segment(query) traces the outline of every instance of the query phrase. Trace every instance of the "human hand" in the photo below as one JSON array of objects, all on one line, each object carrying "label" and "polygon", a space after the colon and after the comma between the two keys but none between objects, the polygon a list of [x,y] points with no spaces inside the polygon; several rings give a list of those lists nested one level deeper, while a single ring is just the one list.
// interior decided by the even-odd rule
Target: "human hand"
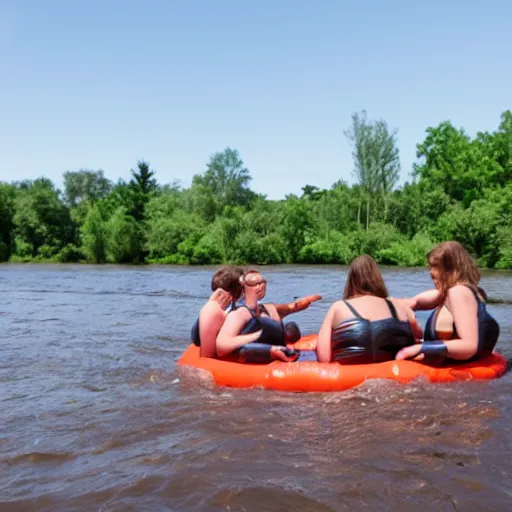
[{"label": "human hand", "polygon": [[278,346],[272,346],[270,352],[273,359],[278,360],[285,362],[293,362],[297,360],[300,356],[300,352],[292,349],[287,349],[286,347]]},{"label": "human hand", "polygon": [[303,310],[307,308],[314,302],[322,299],[322,296],[318,294],[313,294],[315,295],[310,295],[302,298],[293,303],[294,308],[294,311],[299,311]]},{"label": "human hand", "polygon": [[275,304],[276,309],[279,315],[283,317],[289,314],[304,310],[310,306],[312,302],[322,299],[321,295],[316,294],[314,295],[310,295],[297,300],[297,301],[286,304]]},{"label": "human hand", "polygon": [[213,292],[209,299],[209,302],[214,302],[218,303],[220,307],[224,310],[228,306],[232,300],[232,295],[228,292],[222,289],[223,288],[219,288]]}]

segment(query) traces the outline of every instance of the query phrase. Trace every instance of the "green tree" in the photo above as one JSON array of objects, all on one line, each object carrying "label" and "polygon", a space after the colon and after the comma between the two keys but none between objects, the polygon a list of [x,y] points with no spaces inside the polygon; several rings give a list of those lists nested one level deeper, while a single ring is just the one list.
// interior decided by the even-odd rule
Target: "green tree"
[{"label": "green tree", "polygon": [[425,141],[417,146],[417,157],[421,159],[420,163],[414,164],[414,176],[419,178],[427,186],[441,188],[451,197],[457,201],[461,201],[466,208],[474,199],[481,199],[483,189],[493,182],[493,177],[501,173],[499,164],[486,153],[490,141],[483,136],[473,142],[463,129],[457,129],[449,122],[445,121],[434,128],[428,128]]},{"label": "green tree", "polygon": [[151,170],[149,163],[142,160],[137,163],[137,170],[131,169],[132,177],[128,185],[128,198],[129,213],[138,223],[145,219],[145,209],[147,204],[158,188],[156,180],[154,177],[155,171]]},{"label": "green tree", "polygon": [[291,262],[296,262],[299,254],[302,247],[314,240],[317,226],[314,218],[312,214],[311,202],[299,199],[294,196],[288,196],[283,205],[282,216],[278,223],[279,227],[279,235],[283,238],[288,249],[288,255],[287,260]]},{"label": "green tree", "polygon": [[11,185],[0,182],[0,262],[8,260],[13,250],[14,240],[14,229],[15,199],[16,189]]},{"label": "green tree", "polygon": [[481,151],[485,159],[494,163],[492,168],[493,172],[490,181],[487,185],[503,186],[507,185],[512,179],[512,113],[509,109],[501,114],[501,121],[497,132],[487,133],[478,132],[477,139],[481,146]]},{"label": "green tree", "polygon": [[123,207],[119,207],[109,219],[107,223],[107,258],[114,263],[141,263],[140,257],[142,253],[142,247],[141,226],[137,222],[133,216],[129,215]]},{"label": "green tree", "polygon": [[317,186],[309,185],[305,185],[302,189],[303,195],[302,193],[301,199],[308,199],[313,201],[318,200],[323,196],[325,195],[326,191],[324,190],[320,190]]},{"label": "green tree", "polygon": [[313,206],[312,215],[318,220],[320,233],[321,237],[325,237],[334,230],[345,233],[359,228],[357,213],[360,195],[357,187],[351,188],[345,183],[337,182],[317,200]]},{"label": "green tree", "polygon": [[191,214],[181,210],[176,210],[170,217],[158,216],[154,216],[147,222],[147,247],[150,259],[162,259],[179,253],[181,248],[183,249],[188,245],[182,246],[180,245],[188,240],[191,245],[197,243],[204,233],[205,229],[204,221],[196,214]]},{"label": "green tree", "polygon": [[65,171],[63,175],[64,185],[64,200],[69,207],[74,207],[84,202],[92,202],[105,197],[109,194],[112,188],[112,183],[104,175],[104,170],[95,171],[91,170],[82,169],[74,172],[70,171]]},{"label": "green tree", "polygon": [[43,247],[44,252],[41,256],[47,257],[58,253],[67,243],[73,243],[74,229],[68,208],[63,204],[60,198],[60,194],[51,181],[45,178],[39,178],[32,182],[24,182],[18,185],[19,189],[15,202],[15,213],[13,219],[18,245],[27,244],[23,247],[29,247],[30,255],[35,258]]},{"label": "green tree", "polygon": [[212,221],[216,216],[221,215],[226,206],[237,206],[248,207],[257,195],[249,189],[249,185],[252,179],[248,170],[244,165],[237,150],[228,147],[222,152],[213,154],[203,175],[194,175],[192,182],[192,188],[195,193],[196,210],[200,212],[205,220]]},{"label": "green tree", "polygon": [[[354,172],[361,189],[361,199],[366,198],[366,229],[368,229],[370,221],[370,207],[372,198],[377,192],[382,195],[385,205],[385,219],[387,215],[387,200],[390,192],[396,184],[399,177],[400,167],[399,153],[397,145],[397,131],[390,131],[385,121],[381,120],[375,122],[367,120],[367,113],[363,109],[362,113],[353,113],[351,127],[344,132],[352,147],[352,154],[354,161]],[[358,210],[358,220],[360,221],[361,205]]]},{"label": "green tree", "polygon": [[81,234],[82,250],[87,260],[96,263],[104,263],[107,258],[108,230],[106,221],[99,205],[95,204],[88,208],[88,212],[81,228]]},{"label": "green tree", "polygon": [[453,201],[440,187],[429,186],[427,183],[421,182],[419,183],[405,184],[402,189],[394,191],[390,197],[389,212],[389,217],[394,225],[403,233],[409,237],[413,237],[417,233],[424,232],[437,221],[438,218],[449,208]]}]

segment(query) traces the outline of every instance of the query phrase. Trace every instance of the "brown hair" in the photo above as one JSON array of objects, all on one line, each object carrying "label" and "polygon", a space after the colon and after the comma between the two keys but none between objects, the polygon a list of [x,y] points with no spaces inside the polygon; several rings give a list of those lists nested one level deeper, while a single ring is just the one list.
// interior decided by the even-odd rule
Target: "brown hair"
[{"label": "brown hair", "polygon": [[344,299],[349,299],[357,295],[371,295],[383,298],[388,298],[388,292],[380,271],[378,266],[374,259],[367,255],[362,255],[353,260],[349,268],[347,279],[344,291]]},{"label": "brown hair", "polygon": [[440,274],[439,279],[441,287],[444,292],[457,284],[465,284],[472,288],[475,292],[478,291],[478,285],[480,278],[480,272],[474,260],[459,242],[453,241],[447,241],[439,244],[428,253],[427,257],[430,267],[438,269]]},{"label": "brown hair", "polygon": [[243,274],[243,268],[226,266],[217,270],[212,277],[211,285],[212,291],[220,288],[232,294],[233,297],[236,301],[242,294],[243,290],[240,282],[240,278]]}]

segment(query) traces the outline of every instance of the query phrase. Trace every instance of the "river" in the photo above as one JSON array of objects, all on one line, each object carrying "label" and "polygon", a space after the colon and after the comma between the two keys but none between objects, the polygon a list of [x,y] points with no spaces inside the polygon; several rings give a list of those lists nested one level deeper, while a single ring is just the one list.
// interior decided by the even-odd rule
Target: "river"
[{"label": "river", "polygon": [[[344,393],[302,394],[216,387],[201,371],[176,366],[176,361],[187,346],[190,327],[208,294],[213,267],[45,265],[8,265],[0,265],[0,510],[4,512],[33,511],[331,511],[354,510],[490,511],[512,507],[512,372],[496,381],[431,385],[421,380],[408,385],[374,380]],[[321,293],[324,299],[292,317],[305,333],[316,332],[329,305],[342,294],[347,267],[329,266],[284,266],[262,268],[268,280],[268,301],[283,302],[309,293]],[[498,349],[512,359],[512,272],[484,272],[481,284],[491,298],[505,303],[488,305],[502,328]],[[382,269],[391,296],[409,296],[432,286],[427,269]],[[417,314],[423,325],[426,313]]]}]

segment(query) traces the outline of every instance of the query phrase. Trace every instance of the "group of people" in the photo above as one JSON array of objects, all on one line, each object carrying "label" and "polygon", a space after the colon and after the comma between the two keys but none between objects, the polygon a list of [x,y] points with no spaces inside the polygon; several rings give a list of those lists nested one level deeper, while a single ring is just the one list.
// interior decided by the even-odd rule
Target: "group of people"
[{"label": "group of people", "polygon": [[[486,293],[479,287],[480,273],[474,260],[459,242],[447,241],[436,246],[427,256],[434,288],[409,298],[390,298],[377,263],[365,254],[355,259],[349,267],[343,298],[330,307],[319,330],[316,351],[318,361],[346,364],[366,364],[393,360],[412,359],[432,365],[440,365],[447,359],[465,361],[491,354],[499,337],[499,325],[486,309]],[[267,284],[259,270],[228,266],[217,270],[212,279],[212,295],[201,310],[192,330],[192,341],[200,347],[200,355],[244,362],[296,361],[301,353],[289,347],[302,336],[297,323],[283,320],[289,314],[304,310],[313,302],[322,299],[321,295],[310,295],[289,304],[264,303]],[[416,310],[432,310],[423,330],[416,320]]]}]

